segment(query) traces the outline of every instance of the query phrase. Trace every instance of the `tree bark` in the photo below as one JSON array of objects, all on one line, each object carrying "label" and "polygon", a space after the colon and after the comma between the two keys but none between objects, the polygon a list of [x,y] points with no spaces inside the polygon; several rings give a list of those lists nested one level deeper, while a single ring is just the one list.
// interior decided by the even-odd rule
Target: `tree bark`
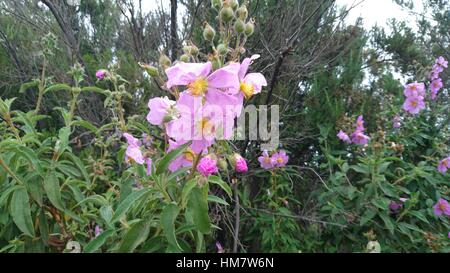
[{"label": "tree bark", "polygon": [[172,60],[176,60],[178,57],[178,43],[177,24],[177,0],[171,0],[171,49],[171,56]]}]

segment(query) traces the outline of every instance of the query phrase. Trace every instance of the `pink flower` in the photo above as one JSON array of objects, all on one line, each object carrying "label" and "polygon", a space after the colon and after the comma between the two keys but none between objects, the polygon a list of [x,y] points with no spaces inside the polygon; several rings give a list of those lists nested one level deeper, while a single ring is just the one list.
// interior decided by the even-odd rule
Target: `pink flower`
[{"label": "pink flower", "polygon": [[103,231],[103,229],[98,225],[96,225],[94,231],[95,237],[98,237]]},{"label": "pink flower", "polygon": [[163,98],[154,98],[149,100],[148,106],[150,110],[149,114],[147,116],[147,121],[153,125],[161,125],[164,123],[165,119],[168,114],[169,109],[175,105],[175,101],[169,100],[167,96]]},{"label": "pink flower", "polygon": [[450,157],[448,157],[444,159],[439,162],[438,168],[437,168],[439,172],[444,173],[446,173],[448,168],[450,168]]},{"label": "pink flower", "polygon": [[400,128],[401,126],[401,120],[400,116],[396,115],[393,119],[393,128],[396,129]]},{"label": "pink flower", "polygon": [[414,115],[418,114],[421,110],[425,108],[425,103],[423,97],[419,96],[415,96],[417,97],[407,97],[403,105],[403,109],[408,112]]},{"label": "pink flower", "polygon": [[[169,169],[172,173],[183,167],[191,167],[196,156],[194,152],[189,148],[184,153],[173,160],[169,165]],[[169,148],[167,152],[169,152],[178,148],[178,147],[182,145],[182,144],[169,140]]]},{"label": "pink flower", "polygon": [[234,155],[235,164],[235,168],[236,172],[241,173],[246,173],[248,170],[247,162],[246,161],[241,155],[237,154]]},{"label": "pink flower", "polygon": [[425,92],[425,87],[424,83],[420,83],[414,82],[415,83],[411,83],[405,86],[404,94],[407,98],[412,97],[416,97],[418,96],[425,97],[426,93]]},{"label": "pink flower", "polygon": [[351,140],[354,144],[361,145],[365,145],[369,142],[370,138],[370,137],[364,134],[363,132],[359,131],[355,131],[351,136]]},{"label": "pink flower", "polygon": [[258,159],[262,168],[267,170],[275,167],[276,163],[272,157],[270,157],[267,151],[268,150],[264,150],[262,154]]},{"label": "pink flower", "polygon": [[199,162],[197,166],[197,171],[201,173],[203,176],[207,177],[215,173],[218,173],[217,161],[207,156],[205,157],[203,157]]},{"label": "pink flower", "polygon": [[126,150],[125,157],[126,162],[128,162],[131,160],[137,163],[138,164],[144,164],[145,160],[141,150],[140,149],[140,141],[131,135],[127,133],[122,134],[126,138],[128,145],[128,146]]},{"label": "pink flower", "polygon": [[349,144],[351,144],[351,140],[349,136],[344,132],[341,129],[337,135],[338,138],[343,141]]},{"label": "pink flower", "polygon": [[365,131],[364,124],[364,120],[362,115],[361,115],[359,116],[358,116],[356,124],[356,131],[364,132]]},{"label": "pink flower", "polygon": [[240,67],[238,63],[233,63],[227,66],[217,70],[211,74],[212,66],[211,62],[203,63],[187,63],[179,62],[174,66],[167,69],[166,72],[168,78],[167,87],[170,88],[174,86],[187,86],[188,92],[194,96],[201,96],[206,94],[210,90],[225,89],[239,91],[239,81],[237,73],[238,73]]},{"label": "pink flower", "polygon": [[436,216],[440,216],[444,214],[448,216],[450,216],[450,205],[446,199],[440,198],[437,204],[433,207],[434,213]]},{"label": "pink flower", "polygon": [[220,242],[216,242],[216,246],[218,254],[219,253],[225,253],[225,252]]},{"label": "pink flower", "polygon": [[289,155],[288,157],[285,151],[280,151],[276,153],[275,152],[272,156],[272,159],[275,163],[275,167],[276,167],[280,168],[285,167],[289,160]]},{"label": "pink flower", "polygon": [[448,68],[448,61],[445,60],[444,57],[441,56],[436,59],[436,64],[444,68]]},{"label": "pink flower", "polygon": [[98,80],[102,80],[104,79],[106,75],[106,71],[104,70],[99,70],[96,72],[96,76]]},{"label": "pink flower", "polygon": [[394,201],[391,201],[389,205],[389,208],[392,212],[396,212],[403,207],[403,205]]},{"label": "pink flower", "polygon": [[252,63],[252,62],[260,57],[260,55],[254,55],[249,58],[246,58],[242,61],[238,75],[240,83],[240,92],[246,97],[244,98],[250,99],[252,96],[261,92],[263,86],[267,86],[267,82],[264,76],[260,73],[251,73],[247,74],[249,67]]},{"label": "pink flower", "polygon": [[442,79],[438,78],[431,82],[430,88],[431,92],[431,97],[433,100],[436,99],[437,95],[439,91],[443,86]]}]

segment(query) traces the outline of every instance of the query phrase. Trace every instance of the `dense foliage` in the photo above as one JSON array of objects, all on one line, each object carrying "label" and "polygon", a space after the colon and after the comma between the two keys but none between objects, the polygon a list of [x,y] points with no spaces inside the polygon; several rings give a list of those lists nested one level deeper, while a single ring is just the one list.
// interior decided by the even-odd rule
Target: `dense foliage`
[{"label": "dense foliage", "polygon": [[[449,146],[449,55],[450,5],[444,1],[423,1],[424,13],[417,15],[417,29],[392,19],[388,28],[363,29],[360,19],[353,26],[345,23],[349,8],[339,8],[333,0],[240,1],[234,0],[171,0],[169,13],[162,6],[145,13],[141,1],[82,0],[78,1],[22,1],[2,0],[0,8],[0,252],[376,252],[450,252],[450,188],[447,171],[450,167]],[[236,131],[235,122],[245,105],[280,105],[280,145],[269,151],[263,150],[263,140],[233,140],[228,131]],[[220,107],[233,104],[233,112],[224,112],[223,119],[207,113],[200,118],[200,140],[180,134],[185,130],[198,132],[192,113],[209,106]],[[413,1],[395,1],[404,8],[414,10]]]}]

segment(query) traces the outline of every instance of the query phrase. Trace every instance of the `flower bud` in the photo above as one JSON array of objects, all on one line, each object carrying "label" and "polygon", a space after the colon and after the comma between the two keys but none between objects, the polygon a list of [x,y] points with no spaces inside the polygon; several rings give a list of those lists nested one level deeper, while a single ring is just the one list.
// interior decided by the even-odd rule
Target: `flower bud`
[{"label": "flower bud", "polygon": [[254,25],[252,21],[249,21],[245,26],[245,34],[248,38],[249,37],[252,35],[253,35],[254,31]]},{"label": "flower bud", "polygon": [[220,10],[220,14],[219,14],[222,21],[224,21],[226,23],[230,22],[234,17],[234,12],[232,8],[228,7],[224,7]]},{"label": "flower bud", "polygon": [[220,170],[225,171],[228,169],[228,164],[226,160],[222,159],[220,159],[219,161],[218,159],[218,164],[217,164]]},{"label": "flower bud", "polygon": [[199,54],[199,50],[198,47],[193,44],[191,46],[191,55],[195,56]]},{"label": "flower bud", "polygon": [[224,44],[219,44],[217,47],[217,53],[222,56],[226,55],[228,52],[228,46]]},{"label": "flower bud", "polygon": [[245,5],[243,5],[237,9],[236,13],[238,18],[244,21],[247,19],[248,15],[248,11]]},{"label": "flower bud", "polygon": [[229,4],[233,10],[235,10],[239,7],[239,3],[238,0],[229,0]]},{"label": "flower bud", "polygon": [[213,41],[216,33],[214,29],[207,23],[206,23],[204,28],[203,35],[204,39],[207,41]]},{"label": "flower bud", "polygon": [[139,66],[143,69],[152,77],[157,77],[159,76],[159,72],[157,68],[148,64],[138,62]]},{"label": "flower bud", "polygon": [[168,56],[167,56],[163,53],[160,54],[159,63],[160,65],[164,70],[171,66],[171,61]]},{"label": "flower bud", "polygon": [[180,56],[180,61],[185,62],[189,62],[190,60],[190,56],[186,54],[184,54]]},{"label": "flower bud", "polygon": [[183,47],[183,52],[186,54],[191,54],[191,49],[192,51],[191,46],[186,45],[186,46]]},{"label": "flower bud", "polygon": [[214,9],[219,10],[220,10],[220,9],[222,6],[222,0],[211,0],[211,5]]},{"label": "flower bud", "polygon": [[245,24],[241,19],[237,19],[234,25],[234,30],[239,34],[243,33],[246,29],[246,25]]}]

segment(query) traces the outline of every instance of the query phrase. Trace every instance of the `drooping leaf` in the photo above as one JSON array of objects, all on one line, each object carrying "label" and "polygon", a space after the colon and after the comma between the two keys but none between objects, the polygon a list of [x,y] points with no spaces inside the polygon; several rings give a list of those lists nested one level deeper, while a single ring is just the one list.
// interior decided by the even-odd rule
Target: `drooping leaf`
[{"label": "drooping leaf", "polygon": [[14,222],[21,231],[25,234],[34,238],[35,234],[34,227],[32,219],[28,193],[24,187],[20,187],[15,190],[12,197],[11,202],[10,208],[12,217]]}]

